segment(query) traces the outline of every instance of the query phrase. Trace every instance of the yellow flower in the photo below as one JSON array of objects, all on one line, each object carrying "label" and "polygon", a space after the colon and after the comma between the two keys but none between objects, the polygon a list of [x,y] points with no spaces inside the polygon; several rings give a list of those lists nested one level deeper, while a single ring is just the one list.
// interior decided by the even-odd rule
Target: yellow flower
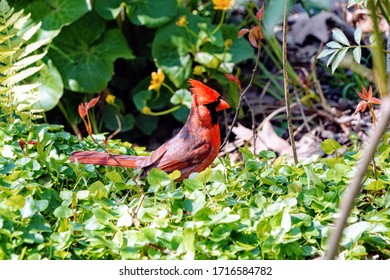
[{"label": "yellow flower", "polygon": [[212,0],[212,2],[214,5],[214,9],[217,10],[226,10],[231,9],[234,4],[235,1],[233,0]]},{"label": "yellow flower", "polygon": [[187,19],[185,15],[183,15],[183,17],[182,15],[176,23],[177,26],[182,27],[186,25],[187,23]]},{"label": "yellow flower", "polygon": [[196,65],[193,70],[193,74],[196,75],[200,76],[200,74],[201,76],[204,71],[205,73],[205,69],[204,67],[200,65]]},{"label": "yellow flower", "polygon": [[106,96],[105,100],[107,103],[113,105],[115,102],[116,96],[110,93]]},{"label": "yellow flower", "polygon": [[161,69],[157,69],[159,70],[156,72],[152,72],[151,77],[151,82],[148,88],[148,90],[153,90],[153,89],[157,91],[159,90],[165,78],[165,76]]}]

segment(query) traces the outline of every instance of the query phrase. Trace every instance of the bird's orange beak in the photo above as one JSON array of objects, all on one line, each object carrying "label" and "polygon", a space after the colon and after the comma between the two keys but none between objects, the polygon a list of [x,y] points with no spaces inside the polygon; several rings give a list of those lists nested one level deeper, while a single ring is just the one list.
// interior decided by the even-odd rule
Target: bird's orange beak
[{"label": "bird's orange beak", "polygon": [[222,111],[227,109],[230,108],[229,104],[225,101],[222,99],[220,99],[220,103],[216,106],[216,111],[219,112],[217,111]]}]

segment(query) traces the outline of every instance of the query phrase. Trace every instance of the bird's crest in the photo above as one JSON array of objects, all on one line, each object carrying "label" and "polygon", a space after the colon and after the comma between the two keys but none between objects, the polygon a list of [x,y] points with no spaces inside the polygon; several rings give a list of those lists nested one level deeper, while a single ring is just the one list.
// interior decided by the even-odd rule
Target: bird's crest
[{"label": "bird's crest", "polygon": [[215,102],[220,98],[220,94],[216,91],[207,86],[201,82],[193,79],[189,79],[189,82],[192,87],[190,89],[194,96],[196,97],[198,104],[207,104]]}]

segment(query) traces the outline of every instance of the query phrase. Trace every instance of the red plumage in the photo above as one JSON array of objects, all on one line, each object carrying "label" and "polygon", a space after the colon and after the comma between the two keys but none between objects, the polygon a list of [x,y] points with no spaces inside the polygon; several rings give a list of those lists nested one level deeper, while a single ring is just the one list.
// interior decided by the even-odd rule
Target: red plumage
[{"label": "red plumage", "polygon": [[142,168],[145,174],[153,168],[158,168],[167,172],[171,172],[175,170],[181,171],[181,177],[176,181],[181,181],[189,176],[192,172],[199,172],[205,169],[211,164],[218,154],[221,140],[220,137],[220,128],[216,118],[216,113],[231,107],[223,100],[218,92],[198,81],[190,79],[192,98],[191,110],[186,123],[182,129],[172,138],[158,148],[148,156],[135,156],[114,154],[110,155],[106,153],[94,151],[77,151],[72,153],[70,158],[71,162],[77,160],[81,163],[87,164],[87,163],[100,165],[119,166],[130,168]]}]

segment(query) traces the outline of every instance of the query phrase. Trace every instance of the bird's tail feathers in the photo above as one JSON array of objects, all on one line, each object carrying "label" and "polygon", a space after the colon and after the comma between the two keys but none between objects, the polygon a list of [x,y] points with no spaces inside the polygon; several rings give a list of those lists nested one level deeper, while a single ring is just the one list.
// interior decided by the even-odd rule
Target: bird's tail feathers
[{"label": "bird's tail feathers", "polygon": [[74,161],[77,159],[80,163],[87,164],[103,165],[114,166],[120,166],[128,168],[134,168],[143,167],[143,163],[146,157],[142,156],[121,155],[117,154],[110,154],[102,152],[92,151],[77,151],[72,153],[69,159],[70,161]]}]

